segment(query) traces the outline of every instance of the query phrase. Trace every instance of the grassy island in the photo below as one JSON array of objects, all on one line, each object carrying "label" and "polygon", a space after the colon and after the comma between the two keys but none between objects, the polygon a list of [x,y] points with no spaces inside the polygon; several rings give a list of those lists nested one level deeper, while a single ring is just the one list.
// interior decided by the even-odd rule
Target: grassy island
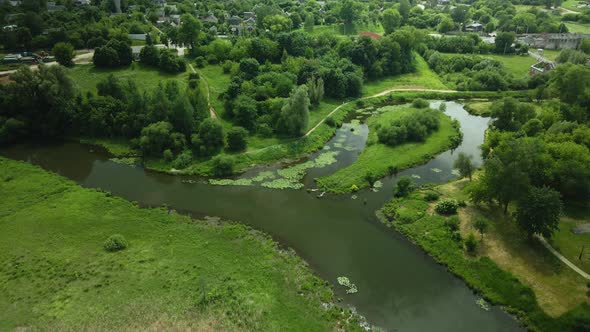
[{"label": "grassy island", "polygon": [[[162,329],[203,330],[284,330],[303,331],[332,330],[342,317],[336,306],[329,310],[323,309],[321,303],[330,303],[334,294],[326,283],[313,275],[303,261],[290,252],[278,250],[275,242],[264,235],[241,225],[194,220],[163,209],[142,209],[129,202],[95,190],[81,188],[73,182],[29,164],[0,158],[0,275],[0,330],[11,330],[21,328],[57,330],[157,330]],[[112,246],[119,243],[115,234],[121,235],[126,245]]]},{"label": "grassy island", "polygon": [[423,142],[407,142],[394,146],[389,146],[379,142],[377,135],[377,129],[387,125],[393,121],[403,118],[419,110],[405,106],[386,106],[377,110],[377,114],[372,116],[368,119],[369,135],[366,148],[352,165],[342,169],[331,175],[317,179],[318,185],[325,190],[339,193],[350,192],[354,187],[359,188],[366,187],[370,185],[366,177],[370,173],[372,178],[382,178],[395,170],[399,171],[428,161],[437,154],[451,148],[458,138],[460,134],[458,126],[444,113],[438,113],[440,120],[439,128],[427,136]]}]

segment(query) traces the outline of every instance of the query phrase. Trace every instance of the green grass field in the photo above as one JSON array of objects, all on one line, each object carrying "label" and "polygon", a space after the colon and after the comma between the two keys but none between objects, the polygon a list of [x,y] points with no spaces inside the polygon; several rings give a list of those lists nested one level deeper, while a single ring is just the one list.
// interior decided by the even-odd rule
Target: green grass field
[{"label": "green grass field", "polygon": [[156,88],[160,82],[163,83],[167,80],[173,79],[177,81],[181,89],[187,86],[188,76],[188,71],[180,74],[170,74],[164,73],[155,68],[144,67],[139,63],[135,62],[127,68],[113,69],[100,69],[91,64],[81,65],[77,65],[68,70],[70,75],[81,92],[92,92],[96,93],[96,87],[97,83],[112,74],[121,79],[130,79],[134,80],[140,90],[152,90]]},{"label": "green grass field", "polygon": [[367,146],[352,165],[339,170],[335,173],[315,180],[323,190],[339,193],[350,192],[353,185],[362,188],[370,185],[363,177],[370,172],[378,178],[386,176],[392,167],[401,170],[426,162],[437,154],[450,148],[452,143],[452,137],[458,134],[456,129],[452,126],[450,118],[443,113],[440,113],[440,128],[429,136],[424,142],[413,142],[401,144],[393,147],[379,143],[375,127],[387,125],[392,121],[408,115],[417,109],[400,106],[387,106],[379,110],[384,112],[379,115],[370,117],[368,121],[369,135]]},{"label": "green grass field", "polygon": [[[332,301],[332,291],[325,283],[313,275],[301,260],[287,251],[278,251],[275,243],[264,235],[237,224],[219,224],[194,220],[163,209],[141,209],[129,202],[95,190],[81,188],[73,182],[29,164],[0,158],[0,261],[0,330],[17,330],[25,328],[32,330],[152,330],[311,331],[335,329],[336,320],[343,321],[336,308],[326,313],[320,303]],[[103,249],[103,242],[112,234],[122,234],[129,242],[127,249],[109,253]]]},{"label": "green grass field", "polygon": [[577,5],[581,4],[585,4],[587,3],[583,1],[573,0],[567,0],[562,3],[561,6],[562,7],[570,10],[579,12],[583,10],[582,9],[577,7]]},{"label": "green grass field", "polygon": [[467,110],[470,114],[482,116],[490,116],[491,114],[491,109],[490,109],[493,103],[494,102],[490,102],[486,101],[487,102],[472,102],[465,105],[465,110]]},{"label": "green grass field", "polygon": [[[587,303],[585,280],[571,271],[555,258],[541,244],[528,242],[516,229],[514,223],[504,219],[501,208],[492,205],[483,207],[469,205],[458,210],[459,230],[460,237],[445,224],[449,217],[439,215],[432,210],[436,202],[427,202],[424,197],[426,192],[434,191],[441,194],[440,200],[449,199],[466,200],[468,196],[464,190],[467,180],[462,180],[429,189],[423,189],[416,191],[406,198],[395,199],[385,205],[378,214],[383,223],[392,227],[417,244],[452,272],[459,276],[489,302],[503,306],[505,310],[520,317],[530,330],[555,332],[584,331],[590,312],[590,307]],[[478,248],[474,254],[466,253],[462,242],[469,233],[474,232],[473,221],[480,216],[490,220],[490,226],[482,241],[478,233]]]},{"label": "green grass field", "polygon": [[552,239],[551,243],[560,253],[587,273],[590,273],[590,233],[574,234],[573,229],[582,225],[590,223],[590,210],[586,207],[580,207],[576,208],[570,208],[566,209],[564,215],[561,220],[560,229]]},{"label": "green grass field", "polygon": [[590,24],[579,23],[569,22],[564,22],[568,29],[570,33],[575,33],[590,34]]},{"label": "green grass field", "polygon": [[415,56],[416,62],[416,72],[378,80],[366,82],[363,87],[363,96],[370,96],[393,88],[438,89],[448,89],[437,74],[431,70],[425,60],[420,56],[416,54]]},{"label": "green grass field", "polygon": [[527,55],[484,55],[484,57],[493,59],[502,62],[507,69],[517,78],[527,76],[530,70],[530,66],[536,63],[536,60],[531,57]]}]

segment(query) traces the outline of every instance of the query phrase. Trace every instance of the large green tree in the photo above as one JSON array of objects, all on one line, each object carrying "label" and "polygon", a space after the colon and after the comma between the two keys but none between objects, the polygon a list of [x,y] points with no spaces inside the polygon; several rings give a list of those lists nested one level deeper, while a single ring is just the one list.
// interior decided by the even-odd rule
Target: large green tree
[{"label": "large green tree", "polygon": [[280,112],[279,125],[279,131],[288,136],[301,136],[306,132],[309,121],[309,109],[310,99],[309,101],[307,86],[302,85],[295,88],[290,96],[286,101]]},{"label": "large green tree", "polygon": [[57,62],[62,65],[68,67],[73,65],[74,53],[74,48],[71,44],[63,42],[58,42],[60,43],[56,43],[52,49],[52,52]]},{"label": "large green tree", "polygon": [[550,238],[559,227],[559,218],[561,213],[562,205],[559,193],[548,187],[531,187],[528,193],[519,202],[516,214],[516,219],[519,227],[527,233],[531,237],[536,234],[541,235],[546,238]]},{"label": "large green tree", "polygon": [[389,34],[395,31],[401,24],[403,19],[399,11],[395,9],[389,8],[384,11],[381,18],[381,22],[385,32],[385,34]]}]

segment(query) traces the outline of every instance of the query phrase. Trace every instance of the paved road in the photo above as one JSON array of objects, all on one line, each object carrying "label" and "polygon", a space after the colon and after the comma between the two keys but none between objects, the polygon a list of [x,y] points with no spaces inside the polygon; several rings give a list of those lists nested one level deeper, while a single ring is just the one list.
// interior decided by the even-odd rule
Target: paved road
[{"label": "paved road", "polygon": [[[88,52],[80,53],[75,56],[73,60],[75,64],[87,64],[92,62],[92,59],[94,54],[94,50],[89,50]],[[3,76],[7,76],[17,71],[17,69],[12,70],[0,71],[0,77]],[[38,65],[32,65],[28,67],[32,70],[36,70],[38,69]],[[47,63],[44,65],[50,66],[55,65],[58,63],[54,61],[54,62]]]}]

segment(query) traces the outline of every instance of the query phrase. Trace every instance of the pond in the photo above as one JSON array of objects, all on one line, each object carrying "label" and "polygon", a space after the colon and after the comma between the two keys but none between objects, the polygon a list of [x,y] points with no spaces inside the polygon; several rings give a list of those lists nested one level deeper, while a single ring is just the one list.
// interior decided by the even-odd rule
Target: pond
[{"label": "pond", "polygon": [[[380,223],[375,216],[375,211],[391,198],[395,177],[382,178],[383,186],[378,192],[367,190],[357,193],[358,199],[351,199],[351,195],[328,195],[318,200],[318,192],[288,189],[282,190],[266,188],[261,186],[223,186],[211,185],[201,180],[162,174],[110,161],[108,155],[92,147],[71,143],[17,146],[2,150],[1,154],[15,159],[26,160],[70,178],[87,187],[104,189],[124,198],[149,206],[167,205],[181,212],[189,213],[196,217],[215,216],[244,223],[268,233],[283,245],[291,247],[306,260],[318,275],[334,284],[337,295],[343,299],[344,304],[352,306],[372,324],[391,331],[522,331],[518,322],[499,308],[493,306],[488,312],[476,304],[478,298],[464,283],[403,237]],[[413,176],[416,183],[442,183],[454,178],[452,167],[454,155],[460,151],[473,155],[476,162],[481,163],[478,149],[490,119],[469,115],[459,103],[447,102],[447,114],[459,120],[464,134],[463,142],[457,149],[443,153],[426,164],[402,172],[398,175]],[[352,163],[364,146],[368,131],[365,125],[356,123],[343,126],[329,143],[327,148],[310,156],[309,160],[326,151],[341,151],[335,156],[336,162],[322,168],[310,168],[302,181],[309,188],[313,188],[313,178],[327,174]],[[339,276],[346,276],[358,287],[358,294],[346,294],[344,287],[338,286],[336,281]],[[357,128],[354,132],[349,129],[352,124]],[[252,176],[254,172],[243,176]]]}]

